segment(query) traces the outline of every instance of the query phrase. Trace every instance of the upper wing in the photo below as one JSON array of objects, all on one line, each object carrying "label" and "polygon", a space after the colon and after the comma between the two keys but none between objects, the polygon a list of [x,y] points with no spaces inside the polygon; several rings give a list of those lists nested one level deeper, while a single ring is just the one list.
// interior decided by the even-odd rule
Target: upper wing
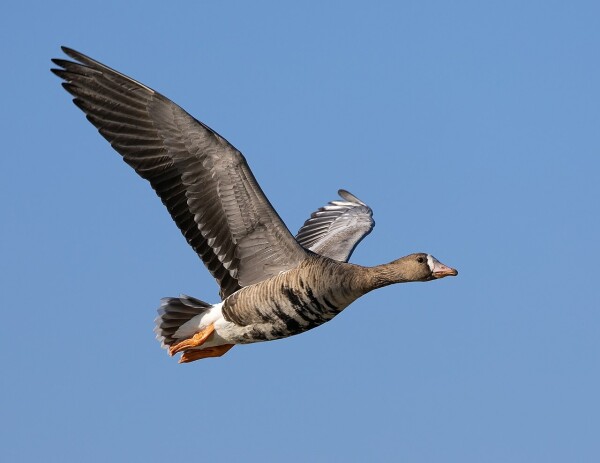
[{"label": "upper wing", "polygon": [[297,234],[296,239],[302,246],[318,254],[340,261],[346,262],[359,242],[370,233],[375,224],[372,215],[372,209],[346,190],[339,190],[338,193],[345,201],[334,200],[312,213],[310,218],[306,221]]},{"label": "upper wing", "polygon": [[141,176],[149,181],[185,237],[220,285],[223,298],[243,287],[263,280],[295,266],[305,257],[306,252],[294,239],[261,190],[241,153],[220,136],[165,97],[140,83],[76,51],[63,47],[63,51],[77,62],[58,59],[52,61],[62,68],[51,70],[64,80],[63,87],[74,96],[74,103],[86,114],[87,118],[135,170]]}]

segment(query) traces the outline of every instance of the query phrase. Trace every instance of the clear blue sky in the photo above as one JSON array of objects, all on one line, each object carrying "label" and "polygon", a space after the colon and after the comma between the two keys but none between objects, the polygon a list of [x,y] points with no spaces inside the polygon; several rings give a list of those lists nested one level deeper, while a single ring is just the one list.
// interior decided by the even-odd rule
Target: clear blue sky
[{"label": "clear blue sky", "polygon": [[[4,461],[91,462],[122,461],[221,461],[600,462],[600,302],[598,297],[600,168],[600,8],[598,2],[515,1],[305,2],[155,2],[37,2],[8,2],[0,19],[2,157],[0,259],[1,302],[0,447]],[[367,295],[326,326],[287,340],[235,348],[223,358],[179,366],[154,341],[153,320],[160,297],[185,293],[215,302],[218,288],[180,234],[154,193],[120,158],[85,119],[49,70],[61,44],[76,48],[158,90],[222,134],[245,154],[264,191],[294,232],[310,212],[346,188],[373,206],[377,226],[353,255],[353,262],[372,266],[418,250],[428,252],[460,271],[459,277],[425,284],[397,285]]]}]

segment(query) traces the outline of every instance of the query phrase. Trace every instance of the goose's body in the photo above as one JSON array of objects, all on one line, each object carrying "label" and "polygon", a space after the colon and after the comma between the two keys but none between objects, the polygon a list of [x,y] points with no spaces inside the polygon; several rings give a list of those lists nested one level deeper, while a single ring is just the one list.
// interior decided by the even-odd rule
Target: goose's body
[{"label": "goose's body", "polygon": [[[269,279],[241,289],[225,299],[221,304],[217,305],[206,314],[210,317],[202,322],[202,315],[194,320],[199,322],[199,328],[203,328],[215,314],[226,321],[215,324],[215,330],[227,343],[240,344],[279,339],[301,333],[329,321],[356,299],[366,292],[366,287],[358,280],[357,266],[338,262],[315,255],[308,258],[297,267]],[[329,284],[334,277],[337,282],[335,286]]]},{"label": "goose's body", "polygon": [[74,96],[74,100],[100,132],[134,169],[151,183],[185,237],[220,285],[222,302],[210,304],[188,296],[163,299],[157,320],[157,336],[172,355],[183,351],[182,362],[222,355],[234,345],[278,339],[301,333],[329,321],[357,298],[376,288],[394,283],[413,281],[427,281],[458,273],[427,254],[413,254],[384,265],[369,268],[347,263],[355,245],[373,229],[372,211],[367,205],[346,191],[340,190],[343,201],[334,201],[314,212],[294,239],[265,197],[242,155],[223,138],[157,92],[73,50],[63,48],[64,52],[77,61],[52,60],[63,69],[52,70],[66,81],[63,85]]},{"label": "goose's body", "polygon": [[[356,266],[338,262],[315,255],[302,262],[299,266],[269,279],[241,289],[228,297],[220,303],[213,306],[205,313],[196,316],[180,328],[179,337],[186,338],[214,323],[216,339],[206,343],[206,347],[221,344],[242,344],[279,339],[301,333],[329,321],[356,299],[366,292],[357,280],[357,274],[353,271]],[[334,286],[327,284],[332,276],[338,283]]]}]

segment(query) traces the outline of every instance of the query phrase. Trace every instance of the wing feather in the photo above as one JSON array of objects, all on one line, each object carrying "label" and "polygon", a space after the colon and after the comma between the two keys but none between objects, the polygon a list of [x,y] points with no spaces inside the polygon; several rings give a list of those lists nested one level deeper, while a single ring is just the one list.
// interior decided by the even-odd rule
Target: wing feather
[{"label": "wing feather", "polygon": [[74,102],[101,134],[134,170],[149,182],[167,208],[182,233],[220,285],[223,298],[243,287],[263,280],[280,272],[295,267],[307,254],[295,240],[265,196],[253,175],[243,155],[218,134],[163,96],[150,88],[74,50],[64,47],[62,51],[75,61],[60,59],[52,61],[61,68],[51,70],[64,80],[63,87],[74,96]]},{"label": "wing feather", "polygon": [[310,217],[299,230],[296,239],[303,247],[321,255],[340,261],[347,262],[353,251],[361,240],[370,233],[374,226],[371,208],[346,190],[339,190],[338,193],[344,201],[335,200],[313,212]]}]

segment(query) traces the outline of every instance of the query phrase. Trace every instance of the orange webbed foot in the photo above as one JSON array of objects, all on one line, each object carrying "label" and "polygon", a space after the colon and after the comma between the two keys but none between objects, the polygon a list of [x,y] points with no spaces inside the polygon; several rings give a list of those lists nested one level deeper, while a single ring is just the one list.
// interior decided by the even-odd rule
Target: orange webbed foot
[{"label": "orange webbed foot", "polygon": [[226,345],[211,347],[200,350],[188,350],[184,351],[178,363],[187,363],[195,361],[200,359],[214,357],[219,357],[223,355],[228,351],[235,345],[231,344]]},{"label": "orange webbed foot", "polygon": [[169,349],[169,355],[173,356],[177,353],[187,349],[198,347],[202,345],[214,331],[214,325],[212,324],[193,335],[193,337],[189,338],[171,346]]}]

